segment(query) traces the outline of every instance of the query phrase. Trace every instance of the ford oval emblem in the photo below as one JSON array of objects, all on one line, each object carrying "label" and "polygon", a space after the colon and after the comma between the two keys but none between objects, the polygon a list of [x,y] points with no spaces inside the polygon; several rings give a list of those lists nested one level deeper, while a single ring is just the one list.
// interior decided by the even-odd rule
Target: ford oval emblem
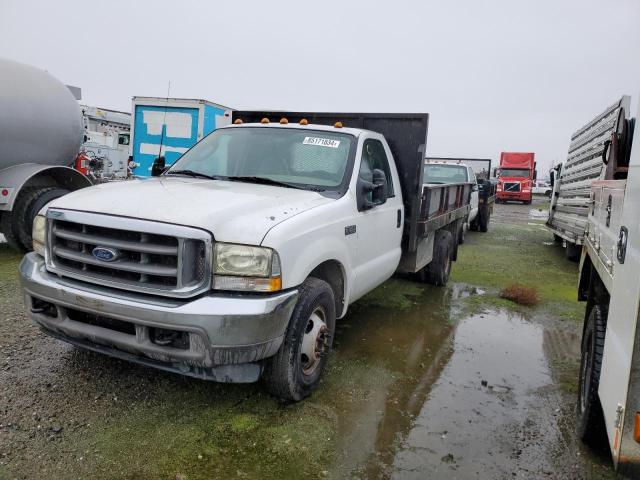
[{"label": "ford oval emblem", "polygon": [[119,255],[118,251],[114,249],[105,247],[97,246],[92,251],[92,255],[97,259],[102,261],[109,262],[113,261],[117,259]]}]

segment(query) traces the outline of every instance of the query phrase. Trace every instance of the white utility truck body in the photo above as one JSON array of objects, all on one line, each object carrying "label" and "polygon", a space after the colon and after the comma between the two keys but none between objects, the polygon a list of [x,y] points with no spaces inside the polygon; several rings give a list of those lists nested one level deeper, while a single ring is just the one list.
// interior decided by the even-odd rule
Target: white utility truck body
[{"label": "white utility truck body", "polygon": [[605,172],[602,158],[609,155],[609,147],[612,133],[619,132],[629,115],[630,96],[625,96],[611,105],[596,117],[572,134],[567,158],[564,163],[554,168],[551,173],[552,189],[547,227],[554,235],[556,241],[564,243],[567,258],[578,261],[583,242],[590,202],[590,188],[593,181],[604,178]]},{"label": "white utility truck body", "polygon": [[84,140],[81,146],[81,153],[87,158],[81,158],[77,168],[89,176],[93,184],[113,180],[123,180],[129,176],[129,159],[131,131],[131,113],[121,112],[108,109],[82,105],[82,109],[84,128]]},{"label": "white utility truck body", "polygon": [[634,127],[636,121],[621,114],[620,122],[607,140],[609,144],[601,178],[591,182],[585,235],[580,267],[579,299],[587,301],[583,338],[578,415],[579,433],[588,444],[608,444],[615,464],[620,472],[632,478],[640,476],[640,342],[638,324],[640,309],[640,224],[638,220],[640,213],[640,129]]},{"label": "white utility truck body", "polygon": [[[331,345],[336,319],[346,315],[347,306],[388,279],[397,269],[417,275],[417,279],[440,285],[446,283],[451,265],[454,233],[468,214],[471,183],[422,186],[422,170],[428,118],[426,114],[342,114],[286,113],[291,123],[246,123],[219,128],[197,144],[160,177],[101,185],[60,198],[41,211],[34,225],[36,251],[27,255],[20,266],[27,311],[46,333],[83,347],[167,370],[216,381],[251,382],[263,375],[272,394],[291,400],[302,400],[316,385]],[[247,122],[269,115],[262,112],[234,112]],[[361,128],[332,127],[336,118]]]}]

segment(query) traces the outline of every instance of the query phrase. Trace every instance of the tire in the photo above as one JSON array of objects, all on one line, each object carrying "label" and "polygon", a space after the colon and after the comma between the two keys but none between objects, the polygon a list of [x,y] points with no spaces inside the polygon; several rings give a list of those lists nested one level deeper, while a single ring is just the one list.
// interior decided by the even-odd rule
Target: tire
[{"label": "tire", "polygon": [[553,234],[554,240],[554,242],[558,243],[562,243],[563,239],[559,235],[555,234]]},{"label": "tire", "polygon": [[490,218],[490,214],[487,210],[487,212],[481,215],[480,217],[479,228],[480,232],[486,233],[488,230],[489,222]]},{"label": "tire", "polygon": [[544,195],[546,196],[544,197],[550,198],[551,196],[552,191],[551,190],[547,190],[548,191],[545,191]]},{"label": "tire", "polygon": [[19,214],[17,218],[17,229],[20,240],[26,250],[32,250],[32,226],[34,218],[43,207],[50,202],[69,193],[69,190],[53,187],[40,188],[30,189],[25,193],[24,198],[20,206]]},{"label": "tire", "polygon": [[565,251],[565,257],[569,260],[573,262],[579,261],[582,251],[581,246],[571,243],[567,243]]},{"label": "tire", "polygon": [[[318,384],[329,354],[335,329],[335,304],[333,291],[327,282],[311,277],[302,284],[299,297],[290,319],[283,343],[277,353],[266,361],[262,382],[269,393],[285,401],[296,402],[308,397]],[[304,355],[305,341],[308,348],[310,344],[317,358],[311,359]],[[311,336],[305,339],[306,330]],[[315,342],[309,341],[315,338]]]},{"label": "tire", "polygon": [[458,235],[458,244],[460,245],[464,244],[465,240],[466,229],[465,228],[465,224],[463,223],[460,227]]},{"label": "tire", "polygon": [[451,269],[452,251],[452,236],[450,231],[441,229],[435,233],[433,255],[433,259],[428,265],[418,272],[419,280],[425,283],[429,283],[436,286],[445,286],[448,281]]},{"label": "tire", "polygon": [[579,385],[579,389],[576,413],[577,434],[584,443],[596,448],[603,448],[606,444],[607,438],[602,409],[598,395],[598,390],[603,356],[608,310],[608,306],[595,304],[587,317],[582,339],[581,358]]}]

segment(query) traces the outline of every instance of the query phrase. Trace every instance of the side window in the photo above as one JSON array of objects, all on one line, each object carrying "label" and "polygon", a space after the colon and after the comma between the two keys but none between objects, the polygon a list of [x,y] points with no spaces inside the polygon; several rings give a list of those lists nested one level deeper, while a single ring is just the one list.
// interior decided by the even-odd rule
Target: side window
[{"label": "side window", "polygon": [[388,160],[382,142],[375,139],[366,139],[363,145],[362,156],[359,174],[360,177],[370,182],[373,180],[373,170],[378,169],[382,170],[386,176],[388,197],[395,197],[394,191],[393,180],[391,173]]}]

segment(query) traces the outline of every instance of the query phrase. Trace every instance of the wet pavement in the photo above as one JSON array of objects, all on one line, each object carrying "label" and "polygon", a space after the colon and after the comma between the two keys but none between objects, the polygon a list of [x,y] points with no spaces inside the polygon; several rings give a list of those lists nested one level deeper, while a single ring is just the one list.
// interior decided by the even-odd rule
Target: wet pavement
[{"label": "wet pavement", "polygon": [[[531,206],[497,205],[489,234],[468,233],[448,288],[429,287],[397,277],[355,304],[337,327],[334,350],[324,380],[311,398],[296,405],[283,405],[264,393],[259,385],[220,385],[151,370],[70,347],[39,333],[24,317],[12,270],[18,257],[0,249],[0,329],[0,478],[165,478],[169,479],[246,478],[548,479],[591,479],[614,478],[606,456],[596,456],[581,446],[574,435],[573,412],[579,352],[581,306],[573,300],[577,267],[566,262],[543,228],[544,204]],[[513,280],[529,282],[540,290],[542,301],[538,307],[519,307],[499,298],[499,287]],[[510,255],[524,263],[514,265]]]}]

